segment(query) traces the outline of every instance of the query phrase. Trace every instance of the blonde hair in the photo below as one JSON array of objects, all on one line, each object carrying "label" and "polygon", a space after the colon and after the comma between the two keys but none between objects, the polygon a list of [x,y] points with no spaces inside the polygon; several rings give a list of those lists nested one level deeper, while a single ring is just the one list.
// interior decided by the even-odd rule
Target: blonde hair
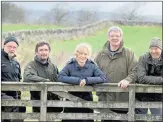
[{"label": "blonde hair", "polygon": [[79,50],[86,49],[88,50],[88,58],[91,58],[92,52],[92,48],[90,44],[86,43],[81,43],[77,45],[74,51],[74,55],[75,55],[79,54],[77,53],[81,51]]}]

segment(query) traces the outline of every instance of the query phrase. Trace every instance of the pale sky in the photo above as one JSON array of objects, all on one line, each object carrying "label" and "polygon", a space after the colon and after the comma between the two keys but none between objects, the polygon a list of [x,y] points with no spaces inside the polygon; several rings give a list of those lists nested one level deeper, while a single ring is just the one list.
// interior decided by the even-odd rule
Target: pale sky
[{"label": "pale sky", "polygon": [[[92,10],[96,10],[101,11],[110,12],[121,6],[126,3],[128,2],[67,2],[69,3],[65,2],[62,2],[63,6],[63,8],[65,8],[73,10],[87,9]],[[35,10],[49,10],[57,3],[55,2],[13,2],[16,4],[24,8]],[[141,14],[156,15],[162,15],[162,3],[160,2],[147,2],[141,9]]]}]

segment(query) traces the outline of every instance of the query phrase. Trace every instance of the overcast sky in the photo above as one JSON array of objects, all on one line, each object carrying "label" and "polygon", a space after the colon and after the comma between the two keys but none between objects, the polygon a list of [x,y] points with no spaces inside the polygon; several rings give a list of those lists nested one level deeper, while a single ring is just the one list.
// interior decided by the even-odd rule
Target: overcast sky
[{"label": "overcast sky", "polygon": [[[63,8],[67,8],[73,10],[87,9],[92,10],[96,10],[101,11],[110,12],[116,9],[118,12],[118,7],[122,6],[124,4],[128,2],[69,2],[65,4],[65,2],[62,2],[64,6],[63,7]],[[16,4],[19,6],[20,6],[27,9],[38,10],[49,10],[57,3],[55,2],[13,2]],[[141,14],[156,15],[162,15],[162,3],[160,2],[146,2],[146,4],[141,8],[141,12],[140,12]]]}]

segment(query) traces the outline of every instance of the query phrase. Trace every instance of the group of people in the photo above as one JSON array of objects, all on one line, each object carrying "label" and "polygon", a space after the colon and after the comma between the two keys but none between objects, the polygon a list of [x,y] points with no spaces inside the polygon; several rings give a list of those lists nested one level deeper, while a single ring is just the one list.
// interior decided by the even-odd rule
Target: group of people
[{"label": "group of people", "polygon": [[[56,65],[51,62],[49,56],[51,49],[49,43],[45,42],[38,42],[35,47],[35,55],[34,60],[28,63],[24,70],[23,79],[24,82],[61,82],[76,85],[83,87],[86,85],[92,85],[102,83],[117,83],[119,87],[123,89],[127,88],[130,83],[152,84],[159,85],[163,85],[163,65],[162,40],[155,37],[150,40],[149,47],[149,51],[138,58],[140,59],[138,61],[133,51],[124,46],[123,33],[122,29],[117,26],[113,26],[109,28],[107,35],[108,39],[103,48],[97,55],[94,60],[91,59],[92,49],[90,45],[86,43],[81,43],[77,45],[74,51],[73,57],[68,61],[63,69],[59,71]],[[19,43],[15,37],[8,37],[4,42],[3,48],[1,52],[2,57],[1,64],[1,82],[5,82],[9,81],[18,82],[22,79],[21,74],[21,68],[19,63],[15,59],[16,55],[15,54],[17,47],[18,49]],[[101,92],[97,93],[100,101],[118,101],[129,102],[128,93]],[[85,113],[93,113],[93,110],[89,108],[64,108],[58,107],[59,108],[49,107],[46,112]],[[142,101],[157,101],[159,102],[163,100],[163,95],[158,93],[140,93],[136,95],[137,100]],[[2,91],[1,95],[2,99],[20,99],[20,91]],[[92,101],[93,100],[91,92],[68,92],[71,94],[78,97],[88,101]],[[99,109],[100,112],[115,113],[127,113],[128,109],[117,108],[115,109],[107,108],[109,109]],[[2,111],[25,112],[25,107],[2,107]],[[36,91],[30,91],[31,95],[31,100],[40,100],[40,92]],[[60,100],[60,97],[48,91],[47,98],[49,100]],[[162,115],[162,109],[152,108],[154,109],[150,109],[152,114]],[[62,120],[62,122],[94,122],[94,120]],[[135,111],[138,114],[147,114],[147,109],[140,108]],[[33,107],[33,112],[40,112],[40,107]],[[100,120],[103,122],[112,122],[116,120]],[[3,120],[4,122],[9,120]]]}]

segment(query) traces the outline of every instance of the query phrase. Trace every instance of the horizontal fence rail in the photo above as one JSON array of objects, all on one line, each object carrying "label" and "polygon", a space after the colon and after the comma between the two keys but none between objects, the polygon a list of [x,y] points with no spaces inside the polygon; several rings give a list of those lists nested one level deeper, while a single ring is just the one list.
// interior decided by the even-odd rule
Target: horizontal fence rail
[{"label": "horizontal fence rail", "polygon": [[[141,120],[149,120],[162,121],[162,116],[149,115],[139,114],[135,114],[135,108],[162,108],[162,103],[160,102],[142,102],[135,100],[135,93],[162,93],[163,89],[161,85],[154,85],[134,84],[130,84],[128,88],[126,89],[122,89],[118,87],[116,83],[96,84],[98,85],[79,87],[81,86],[76,85],[72,85],[56,82],[47,82],[49,83],[42,82],[32,83],[12,82],[2,82],[1,89],[3,91],[41,91],[41,100],[20,100],[16,99],[8,100],[5,99],[1,100],[1,106],[25,106],[40,107],[40,113],[30,113],[8,112],[2,112],[2,119],[37,119],[40,121],[54,121],[57,119],[69,119],[73,120],[78,119],[84,120],[82,119],[95,120],[126,120],[130,121]],[[118,101],[87,101],[78,97],[72,95],[68,93],[69,91],[84,92],[94,92],[92,91],[101,92],[128,92],[129,97],[129,101],[128,102]],[[61,107],[66,108],[64,107],[75,108],[89,108],[93,110],[96,110],[104,108],[104,109],[109,108],[127,108],[129,113],[125,114],[120,114],[103,112],[93,113],[63,113],[65,112],[57,113],[46,113],[47,107]],[[50,92],[49,91],[61,97],[68,99],[70,101],[58,100],[47,100],[47,92]]]}]

